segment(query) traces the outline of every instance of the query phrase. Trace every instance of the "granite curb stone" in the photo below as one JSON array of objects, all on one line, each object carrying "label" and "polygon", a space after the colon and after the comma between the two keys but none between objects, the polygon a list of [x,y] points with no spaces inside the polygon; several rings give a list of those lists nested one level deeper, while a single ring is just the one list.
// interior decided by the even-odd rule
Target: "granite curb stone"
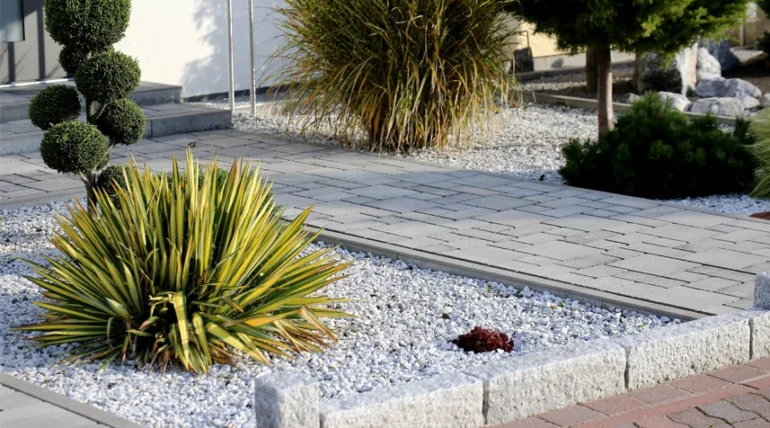
[{"label": "granite curb stone", "polygon": [[257,428],[318,428],[320,424],[319,413],[320,391],[318,384],[305,374],[297,372],[281,372],[256,378],[255,399],[256,424]]},{"label": "granite curb stone", "polygon": [[323,404],[321,408],[321,428],[371,428],[382,427],[397,428],[430,427],[434,428],[477,427],[484,425],[482,409],[484,390],[482,380],[458,373],[451,373],[430,378],[422,381],[400,385],[377,391],[368,392],[333,400]]},{"label": "granite curb stone", "polygon": [[754,295],[754,307],[761,309],[770,310],[770,273],[764,272],[766,273],[759,273],[756,277]]},{"label": "granite curb stone", "polygon": [[581,402],[590,401],[625,392],[626,355],[624,349],[608,340],[595,340],[567,345],[556,349],[534,352],[508,361],[467,369],[465,373],[484,380],[484,410],[487,424],[499,424],[531,416]]},{"label": "granite curb stone", "polygon": [[633,390],[684,377],[721,368],[725,366],[747,362],[750,358],[751,329],[747,318],[737,315],[718,315],[673,326],[652,330],[614,340],[612,341],[625,349],[627,360],[627,388]]}]

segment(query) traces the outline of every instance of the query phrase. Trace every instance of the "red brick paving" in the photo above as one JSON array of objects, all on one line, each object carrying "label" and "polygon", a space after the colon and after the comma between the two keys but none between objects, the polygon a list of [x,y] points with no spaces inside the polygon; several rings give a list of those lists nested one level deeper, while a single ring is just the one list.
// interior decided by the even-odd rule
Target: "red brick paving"
[{"label": "red brick paving", "polygon": [[580,404],[549,412],[527,419],[499,426],[496,428],[553,428],[557,427],[608,428],[770,428],[770,357],[746,364],[729,367],[711,373],[698,375],[592,402]]}]

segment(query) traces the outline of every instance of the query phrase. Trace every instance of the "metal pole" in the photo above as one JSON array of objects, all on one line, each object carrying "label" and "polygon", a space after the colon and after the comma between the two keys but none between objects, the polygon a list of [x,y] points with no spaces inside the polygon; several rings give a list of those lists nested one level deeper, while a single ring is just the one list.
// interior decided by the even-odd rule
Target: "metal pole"
[{"label": "metal pole", "polygon": [[249,0],[249,26],[250,48],[251,68],[250,85],[250,99],[252,115],[256,116],[256,78],[255,55],[254,30],[254,13],[253,0]]},{"label": "metal pole", "polygon": [[227,17],[228,35],[228,53],[229,75],[229,90],[228,95],[231,114],[234,113],[235,108],[234,91],[234,63],[233,40],[233,29],[232,6],[232,0],[227,0],[228,13]]}]

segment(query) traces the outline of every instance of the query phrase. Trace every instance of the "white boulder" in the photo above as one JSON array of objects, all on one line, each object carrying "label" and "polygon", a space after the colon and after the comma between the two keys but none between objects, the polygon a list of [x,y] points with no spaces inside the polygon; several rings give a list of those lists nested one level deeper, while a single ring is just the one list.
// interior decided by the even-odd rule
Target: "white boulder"
[{"label": "white boulder", "polygon": [[733,117],[741,115],[744,113],[744,106],[742,100],[738,98],[720,97],[722,98],[714,97],[696,100],[690,107],[690,112],[705,114],[710,112],[720,116],[728,116]]},{"label": "white boulder", "polygon": [[753,109],[761,106],[761,102],[756,98],[747,96],[745,96],[741,98],[742,104],[743,102],[744,109]]},{"label": "white boulder", "polygon": [[689,108],[692,103],[688,98],[681,94],[669,92],[659,92],[658,94],[661,100],[665,103],[669,103],[671,106],[673,108],[680,111],[685,111]]},{"label": "white boulder", "polygon": [[645,63],[645,69],[643,78],[645,89],[680,93],[685,96],[689,91],[693,91],[697,83],[697,71],[698,45],[694,44],[679,51],[674,57],[673,61],[667,66],[663,57],[655,53],[648,54]]},{"label": "white boulder", "polygon": [[770,108],[770,93],[768,93],[763,95],[762,96],[760,99],[760,102],[763,108]]},{"label": "white boulder", "polygon": [[732,78],[734,79],[721,79],[703,80],[698,83],[695,90],[697,96],[704,98],[716,97],[718,98],[731,97],[740,98],[747,96],[756,98],[761,96],[761,90],[754,85],[747,81],[740,79]]},{"label": "white boulder", "polygon": [[630,104],[636,101],[641,98],[639,95],[632,93],[629,93],[621,95],[618,98],[618,102],[623,103]]},{"label": "white boulder", "polygon": [[707,48],[703,47],[698,49],[697,64],[697,80],[714,80],[721,77],[721,65],[717,59],[712,55]]}]

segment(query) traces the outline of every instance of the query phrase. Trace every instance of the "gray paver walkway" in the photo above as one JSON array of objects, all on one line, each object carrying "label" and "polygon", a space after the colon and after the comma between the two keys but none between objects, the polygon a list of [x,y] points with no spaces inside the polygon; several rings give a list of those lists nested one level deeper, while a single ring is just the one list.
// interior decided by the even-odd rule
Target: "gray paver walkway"
[{"label": "gray paver walkway", "polygon": [[0,425],[4,428],[76,428],[87,427],[140,428],[142,426],[81,403],[10,376],[0,373]]},{"label": "gray paver walkway", "polygon": [[[172,155],[181,156],[189,144],[198,157],[206,159],[214,153],[226,163],[240,156],[262,163],[261,169],[274,181],[277,202],[289,208],[290,216],[300,207],[315,206],[310,225],[403,248],[486,265],[524,275],[569,284],[576,290],[599,290],[610,294],[708,314],[736,312],[751,305],[755,273],[770,270],[770,222],[745,217],[726,215],[652,201],[520,179],[513,177],[425,164],[390,156],[381,156],[283,140],[235,131],[219,131],[162,138],[115,151],[114,162],[124,162],[129,154],[156,170],[168,169]],[[81,182],[46,169],[37,153],[0,157],[0,205],[8,207],[83,194]]]}]

